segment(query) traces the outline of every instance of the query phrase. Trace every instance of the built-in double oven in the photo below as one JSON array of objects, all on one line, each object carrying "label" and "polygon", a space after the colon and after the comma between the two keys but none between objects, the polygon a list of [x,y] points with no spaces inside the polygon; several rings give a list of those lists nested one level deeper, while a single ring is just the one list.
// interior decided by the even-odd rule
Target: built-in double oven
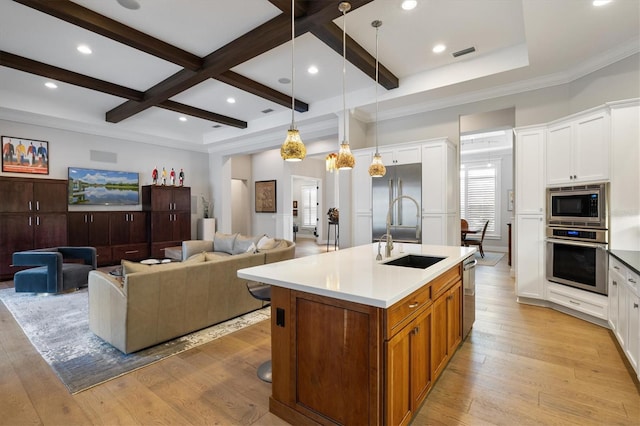
[{"label": "built-in double oven", "polygon": [[607,294],[608,244],[608,185],[604,183],[587,185],[552,188],[547,188],[546,275],[549,281],[605,295]]}]

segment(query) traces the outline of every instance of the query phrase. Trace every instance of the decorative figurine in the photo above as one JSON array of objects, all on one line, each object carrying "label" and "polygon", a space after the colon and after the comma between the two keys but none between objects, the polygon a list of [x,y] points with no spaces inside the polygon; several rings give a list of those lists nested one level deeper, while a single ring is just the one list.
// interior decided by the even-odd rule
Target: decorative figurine
[{"label": "decorative figurine", "polygon": [[157,185],[158,179],[158,172],[157,167],[154,167],[153,171],[152,172],[152,180],[154,185]]},{"label": "decorative figurine", "polygon": [[166,181],[167,173],[165,168],[163,167],[161,176],[162,178],[162,186],[166,185]]},{"label": "decorative figurine", "polygon": [[175,177],[176,177],[175,173],[174,168],[171,168],[170,175],[170,184],[171,186],[175,186]]},{"label": "decorative figurine", "polygon": [[179,174],[179,186],[183,186],[184,184],[184,173],[182,168],[181,167]]}]

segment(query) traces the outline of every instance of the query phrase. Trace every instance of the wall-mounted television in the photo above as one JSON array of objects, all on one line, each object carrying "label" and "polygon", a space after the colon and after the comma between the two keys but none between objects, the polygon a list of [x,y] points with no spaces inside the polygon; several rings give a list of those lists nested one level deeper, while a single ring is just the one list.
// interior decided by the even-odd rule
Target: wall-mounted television
[{"label": "wall-mounted television", "polygon": [[73,167],[68,167],[68,205],[135,205],[139,204],[139,195],[140,189],[138,173],[130,172],[102,170]]}]

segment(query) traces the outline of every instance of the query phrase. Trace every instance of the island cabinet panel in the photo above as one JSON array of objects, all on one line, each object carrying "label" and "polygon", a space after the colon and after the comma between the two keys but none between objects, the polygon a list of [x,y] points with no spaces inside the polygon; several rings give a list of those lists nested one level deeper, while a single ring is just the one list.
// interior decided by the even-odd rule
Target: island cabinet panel
[{"label": "island cabinet panel", "polygon": [[382,425],[381,384],[381,309],[363,305],[281,288],[273,286],[271,295],[272,309],[272,370],[274,378],[270,403],[270,410],[293,424],[305,423],[357,425],[363,424]]},{"label": "island cabinet panel", "polygon": [[432,312],[430,306],[421,310],[417,317],[385,343],[385,424],[394,425],[405,425],[409,423],[427,394],[431,386],[430,341]]},{"label": "island cabinet panel", "polygon": [[273,378],[270,411],[292,424],[353,425],[404,425],[409,424],[430,390],[436,378],[461,342],[461,265],[458,264],[386,309],[285,288],[273,285],[271,295],[272,374]]}]

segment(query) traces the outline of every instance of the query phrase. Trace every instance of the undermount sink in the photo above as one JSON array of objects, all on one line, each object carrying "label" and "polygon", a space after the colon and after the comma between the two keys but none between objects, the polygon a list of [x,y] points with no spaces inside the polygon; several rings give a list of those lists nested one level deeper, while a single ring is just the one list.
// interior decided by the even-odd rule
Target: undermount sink
[{"label": "undermount sink", "polygon": [[382,263],[385,265],[399,266],[416,268],[421,269],[425,269],[445,259],[447,257],[426,256],[410,254],[390,261],[384,262]]}]

